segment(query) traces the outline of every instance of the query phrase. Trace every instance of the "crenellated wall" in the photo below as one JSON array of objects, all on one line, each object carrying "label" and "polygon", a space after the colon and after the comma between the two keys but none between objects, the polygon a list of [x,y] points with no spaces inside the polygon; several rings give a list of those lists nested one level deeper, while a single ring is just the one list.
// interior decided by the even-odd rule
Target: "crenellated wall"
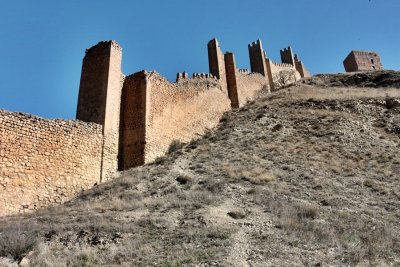
[{"label": "crenellated wall", "polygon": [[102,149],[102,127],[97,124],[77,121],[49,120],[30,115],[0,110],[0,216],[15,213],[35,210],[53,203],[61,203],[82,190],[88,189],[96,183],[100,182]]},{"label": "crenellated wall", "polygon": [[305,70],[304,65],[295,57],[295,65],[272,62],[266,55],[259,40],[249,45],[249,50],[252,73],[236,67],[234,54],[229,52],[224,55],[217,40],[213,39],[208,43],[209,73],[194,73],[191,79],[187,72],[177,74],[176,83],[170,82],[156,72],[141,71],[125,77],[121,72],[122,48],[114,41],[103,41],[87,50],[83,60],[76,121],[48,120],[24,114],[8,112],[0,110],[0,216],[23,211],[30,211],[55,203],[60,203],[81,191],[115,176],[118,170],[124,170],[151,162],[166,153],[171,142],[175,140],[187,142],[217,125],[224,112],[239,107],[256,98],[258,91],[272,89],[277,75],[289,69],[295,72],[298,66]]}]

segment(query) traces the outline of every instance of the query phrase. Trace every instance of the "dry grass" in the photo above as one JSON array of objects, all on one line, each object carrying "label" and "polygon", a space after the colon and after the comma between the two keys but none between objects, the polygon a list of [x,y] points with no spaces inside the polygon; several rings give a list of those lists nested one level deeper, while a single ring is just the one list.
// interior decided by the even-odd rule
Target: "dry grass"
[{"label": "dry grass", "polygon": [[[225,114],[218,128],[187,144],[174,144],[169,155],[161,158],[154,164],[127,171],[113,181],[96,186],[65,205],[51,208],[22,218],[8,218],[0,220],[0,233],[17,231],[6,229],[20,221],[22,232],[31,232],[38,242],[29,258],[33,265],[40,266],[233,266],[227,259],[236,259],[233,264],[246,263],[251,266],[396,266],[400,264],[400,233],[399,220],[400,182],[397,175],[400,171],[399,136],[396,130],[400,117],[399,108],[388,109],[385,105],[385,97],[400,97],[397,89],[346,88],[318,88],[305,85],[294,85],[264,97],[244,107]],[[16,250],[14,259],[20,259],[31,247]],[[9,243],[0,235],[0,242]]]},{"label": "dry grass", "polygon": [[18,222],[16,223],[7,223],[3,225],[0,234],[0,257],[4,257],[12,259],[18,262],[30,252],[35,246],[37,242],[37,234],[34,225],[28,225]]}]

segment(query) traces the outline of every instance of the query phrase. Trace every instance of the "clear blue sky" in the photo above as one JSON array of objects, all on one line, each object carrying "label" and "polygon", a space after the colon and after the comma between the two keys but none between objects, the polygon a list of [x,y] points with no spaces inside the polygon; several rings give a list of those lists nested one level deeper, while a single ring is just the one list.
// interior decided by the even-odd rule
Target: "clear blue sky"
[{"label": "clear blue sky", "polygon": [[2,0],[0,6],[0,109],[30,113],[49,118],[75,118],[76,107],[82,60],[85,50],[99,41],[114,39],[123,47],[123,73],[130,74],[143,69],[156,70],[170,80],[174,80],[176,72],[185,70],[189,72],[208,72],[206,43],[212,38],[217,37],[224,51],[234,51],[238,67],[249,68],[247,44],[260,38],[269,57],[276,61],[280,60],[278,50],[291,45],[312,73],[334,73],[343,71],[342,61],[351,50],[373,50],[379,52],[385,68],[400,70],[400,0],[206,0],[201,1],[183,0],[130,0],[67,0],[63,1],[47,0]]}]

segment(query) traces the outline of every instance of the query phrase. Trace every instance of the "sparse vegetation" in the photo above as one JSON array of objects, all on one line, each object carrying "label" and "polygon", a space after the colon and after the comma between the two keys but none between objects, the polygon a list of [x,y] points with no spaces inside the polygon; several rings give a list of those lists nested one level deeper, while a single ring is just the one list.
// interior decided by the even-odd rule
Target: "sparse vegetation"
[{"label": "sparse vegetation", "polygon": [[[94,187],[64,205],[42,210],[35,214],[0,219],[0,249],[1,253],[0,264],[17,262],[27,254],[33,266],[221,266],[235,266],[244,263],[253,266],[395,266],[400,264],[400,234],[399,217],[400,183],[398,174],[400,170],[399,141],[400,108],[395,106],[388,107],[387,99],[400,100],[400,90],[392,88],[383,89],[338,87],[320,88],[308,85],[306,82],[268,94],[244,107],[226,113],[217,129],[210,131],[203,137],[186,144],[172,142],[169,155],[158,159],[156,163],[126,171],[117,179]],[[32,238],[20,240],[24,235],[12,234],[19,231]],[[9,244],[21,244],[11,249]]]},{"label": "sparse vegetation", "polygon": [[16,224],[12,223],[4,225],[3,226],[0,231],[0,257],[11,258],[18,262],[32,250],[35,246],[37,242],[37,237],[34,229],[31,225],[27,225],[16,222]]},{"label": "sparse vegetation", "polygon": [[295,70],[283,70],[281,71],[273,74],[273,75],[274,88],[277,89],[286,86],[295,82],[296,80],[296,74]]}]

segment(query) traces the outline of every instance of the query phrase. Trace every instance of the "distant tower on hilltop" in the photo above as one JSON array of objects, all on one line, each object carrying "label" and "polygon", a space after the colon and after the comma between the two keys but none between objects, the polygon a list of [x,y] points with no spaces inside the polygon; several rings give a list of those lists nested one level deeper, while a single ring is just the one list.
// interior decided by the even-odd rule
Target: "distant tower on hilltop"
[{"label": "distant tower on hilltop", "polygon": [[379,70],[383,70],[383,66],[380,59],[379,55],[375,52],[361,51],[351,51],[350,53],[343,62],[346,72],[368,71]]}]

